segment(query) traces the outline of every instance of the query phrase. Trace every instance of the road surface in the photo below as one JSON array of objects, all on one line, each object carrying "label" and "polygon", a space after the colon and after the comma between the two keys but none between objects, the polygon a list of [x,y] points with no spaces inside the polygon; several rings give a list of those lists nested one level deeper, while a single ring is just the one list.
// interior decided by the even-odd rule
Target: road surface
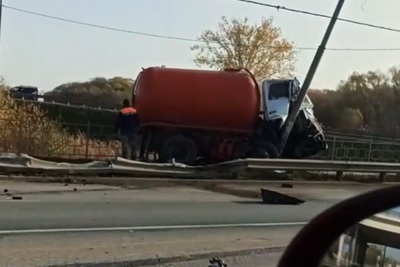
[{"label": "road surface", "polygon": [[139,266],[143,263],[155,265],[159,263],[169,266],[207,266],[206,258],[220,255],[234,266],[252,265],[259,266],[275,266],[284,248],[304,224],[317,214],[338,201],[316,200],[300,205],[264,205],[255,200],[184,187],[154,188],[128,190],[115,187],[64,185],[53,186],[49,184],[6,184],[2,180],[1,185],[14,195],[20,195],[23,199],[13,200],[4,193],[0,198],[0,266],[63,266],[77,262],[90,264],[84,266],[104,266],[105,262],[122,262],[122,267],[127,261]]},{"label": "road surface", "polygon": [[[161,196],[168,191],[146,190],[142,191],[136,190],[122,190],[67,193],[23,195],[23,200],[13,200],[3,199],[0,203],[0,230],[45,229],[115,227],[189,225],[274,223],[305,222],[332,204],[328,202],[307,202],[299,206],[287,205],[264,205],[255,200],[221,195],[219,199],[215,199],[214,193],[204,192],[199,193],[194,189],[181,189],[174,193],[187,194],[187,200]],[[147,199],[142,198],[142,194],[147,194]],[[169,188],[171,195],[175,192]]]},{"label": "road surface", "polygon": [[207,266],[207,259],[214,257],[220,257],[224,259],[246,256],[275,253],[275,263],[292,237],[297,233],[299,227],[267,227],[263,228],[242,228],[177,230],[163,231],[127,231],[105,232],[39,234],[17,235],[7,235],[2,237],[0,244],[0,266],[32,266],[55,266],[59,267],[78,262],[88,264],[81,266],[109,266],[104,263],[114,262],[114,267],[125,266],[135,266],[165,264],[171,265],[178,263],[182,266],[187,266],[186,261],[190,260]]}]

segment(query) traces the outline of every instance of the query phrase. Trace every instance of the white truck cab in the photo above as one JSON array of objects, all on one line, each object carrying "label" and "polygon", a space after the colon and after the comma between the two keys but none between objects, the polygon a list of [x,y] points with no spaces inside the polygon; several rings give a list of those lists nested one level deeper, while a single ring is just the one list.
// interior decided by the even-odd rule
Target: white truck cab
[{"label": "white truck cab", "polygon": [[[264,80],[262,83],[262,93],[263,105],[262,114],[264,122],[269,125],[274,125],[275,129],[271,129],[270,126],[268,131],[276,131],[277,135],[277,142],[279,142],[281,130],[285,122],[288,117],[291,106],[297,99],[298,94],[300,90],[300,82],[296,79],[274,79],[270,80]],[[295,122],[295,126],[288,141],[284,154],[288,157],[300,158],[309,155],[313,155],[317,151],[328,148],[327,147],[322,129],[315,116],[313,110],[313,105],[309,97],[306,95],[301,106],[299,114]]]}]

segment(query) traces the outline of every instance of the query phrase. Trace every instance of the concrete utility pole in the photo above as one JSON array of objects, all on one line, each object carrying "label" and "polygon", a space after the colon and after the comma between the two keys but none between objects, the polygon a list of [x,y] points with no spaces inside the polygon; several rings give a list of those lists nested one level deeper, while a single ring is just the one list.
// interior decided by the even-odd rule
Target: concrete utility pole
[{"label": "concrete utility pole", "polygon": [[282,128],[282,134],[280,149],[281,155],[285,148],[288,138],[291,132],[303,102],[313,78],[326,47],[328,41],[338,17],[345,0],[339,0],[333,15],[328,26],[322,41],[320,45],[317,50],[313,60],[306,77],[297,97],[296,101],[293,105],[290,111],[287,119],[284,124]]}]

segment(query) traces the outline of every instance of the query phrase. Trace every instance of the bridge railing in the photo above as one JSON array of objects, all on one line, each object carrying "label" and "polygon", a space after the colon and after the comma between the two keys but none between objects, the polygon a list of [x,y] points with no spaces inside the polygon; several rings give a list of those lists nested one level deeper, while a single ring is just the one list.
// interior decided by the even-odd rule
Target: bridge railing
[{"label": "bridge railing", "polygon": [[323,151],[313,158],[319,159],[330,160],[334,160],[376,162],[400,162],[400,143],[394,142],[367,140],[347,139],[335,136],[330,136],[326,136],[329,148],[328,150]]}]

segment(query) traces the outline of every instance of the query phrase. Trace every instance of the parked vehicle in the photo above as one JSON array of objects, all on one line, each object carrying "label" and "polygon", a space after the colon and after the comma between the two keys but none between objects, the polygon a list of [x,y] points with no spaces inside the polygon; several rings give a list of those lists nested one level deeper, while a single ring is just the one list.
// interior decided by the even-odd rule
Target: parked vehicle
[{"label": "parked vehicle", "polygon": [[16,99],[23,99],[27,100],[38,101],[39,97],[39,90],[37,87],[29,86],[16,86],[18,87],[11,88],[10,93],[11,91],[11,96]]},{"label": "parked vehicle", "polygon": [[157,153],[161,162],[168,162],[172,160],[187,164],[195,164],[200,158],[209,163],[224,161],[247,157],[258,158],[302,158],[314,155],[323,149],[327,148],[322,130],[313,113],[313,106],[308,96],[304,101],[300,112],[285,148],[279,148],[282,127],[288,115],[289,110],[300,89],[297,79],[285,80],[263,80],[261,91],[253,75],[248,70],[231,70],[219,71],[179,69],[160,67],[152,67],[143,70],[138,76],[135,85],[133,95],[133,103],[138,112],[141,123],[142,141],[141,155],[151,151]]}]

